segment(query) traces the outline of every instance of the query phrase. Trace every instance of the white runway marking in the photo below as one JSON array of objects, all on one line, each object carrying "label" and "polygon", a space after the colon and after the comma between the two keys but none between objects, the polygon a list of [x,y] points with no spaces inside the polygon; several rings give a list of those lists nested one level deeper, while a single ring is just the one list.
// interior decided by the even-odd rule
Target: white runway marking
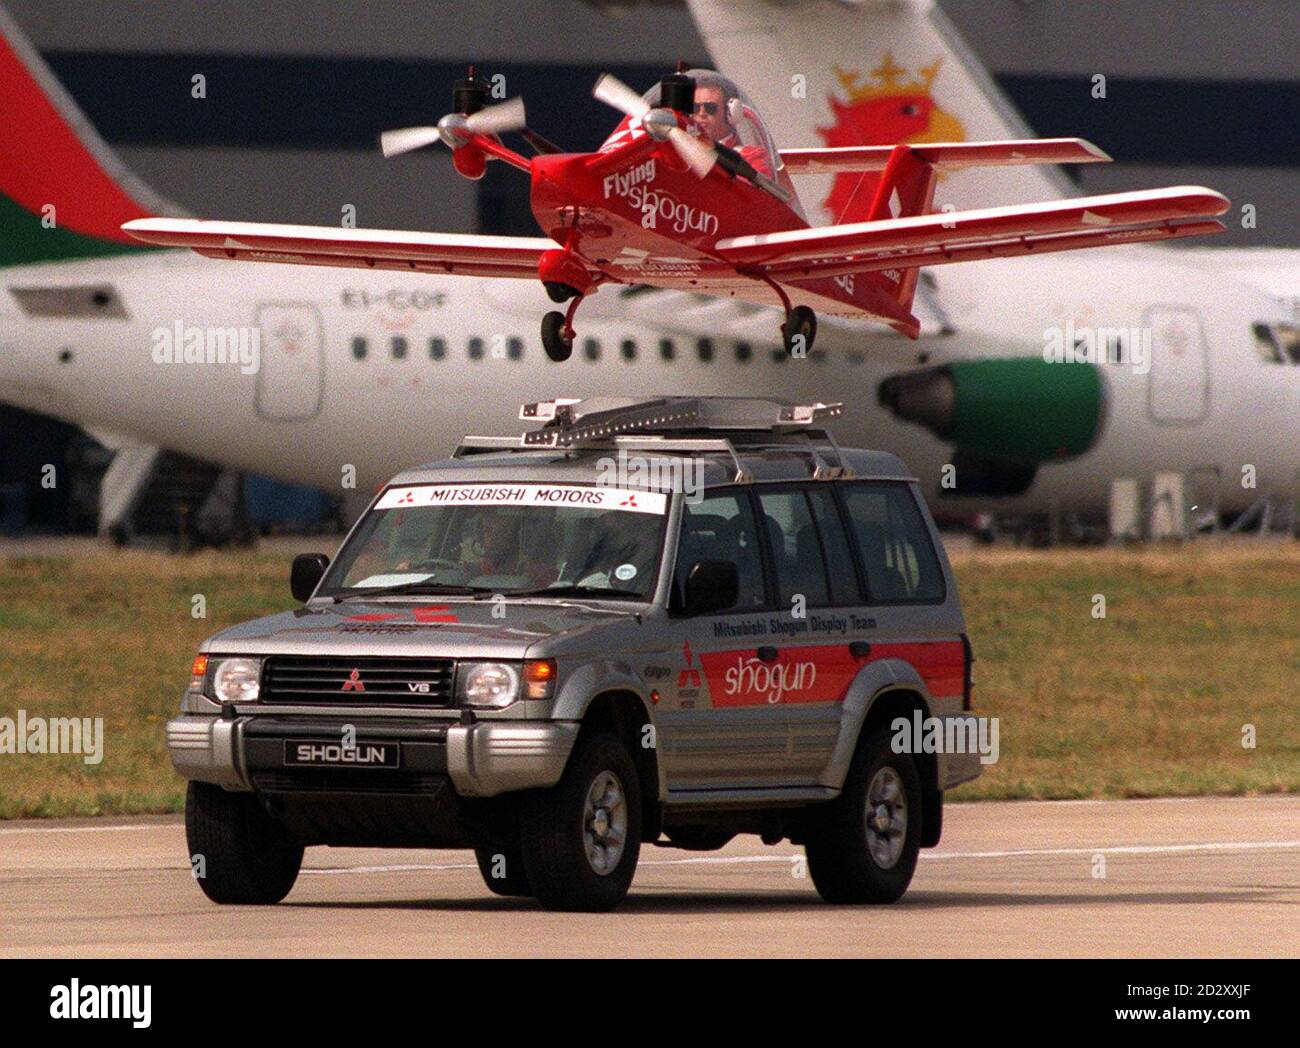
[{"label": "white runway marking", "polygon": [[124,831],[134,831],[157,830],[173,824],[163,823],[143,823],[141,824],[121,824],[101,826],[69,827],[52,826],[48,827],[24,827],[0,828],[0,835],[45,834],[102,833]]},{"label": "white runway marking", "polygon": [[[1257,842],[1213,842],[1186,844],[1113,846],[1086,848],[1061,848],[971,852],[921,852],[921,859],[980,859],[1040,856],[1115,854],[1167,854],[1224,851],[1243,851],[1300,848],[1300,840]],[[640,860],[639,866],[719,865],[766,863],[789,863],[803,858],[802,852],[781,854],[749,856],[707,856],[678,859]],[[476,864],[395,864],[363,866],[302,868],[302,874],[382,873],[476,869]]]}]

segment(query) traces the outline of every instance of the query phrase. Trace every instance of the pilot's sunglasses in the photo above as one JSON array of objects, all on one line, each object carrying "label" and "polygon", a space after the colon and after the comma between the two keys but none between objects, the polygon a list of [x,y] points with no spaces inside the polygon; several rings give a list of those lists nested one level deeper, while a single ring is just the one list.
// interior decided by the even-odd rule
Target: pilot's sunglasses
[{"label": "pilot's sunglasses", "polygon": [[719,103],[713,102],[701,102],[695,104],[694,111],[697,114],[702,114],[710,116],[716,115],[719,109]]}]

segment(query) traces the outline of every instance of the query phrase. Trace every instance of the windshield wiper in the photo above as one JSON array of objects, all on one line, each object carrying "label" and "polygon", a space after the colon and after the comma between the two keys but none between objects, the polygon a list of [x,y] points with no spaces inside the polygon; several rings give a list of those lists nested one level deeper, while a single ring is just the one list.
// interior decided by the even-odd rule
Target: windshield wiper
[{"label": "windshield wiper", "polygon": [[332,595],[331,598],[335,603],[351,599],[366,599],[377,596],[396,595],[473,595],[494,591],[489,587],[480,587],[456,584],[420,581],[381,587],[352,587],[346,592]]},{"label": "windshield wiper", "polygon": [[563,584],[524,590],[508,590],[502,594],[507,597],[550,596],[586,596],[598,598],[634,598],[640,600],[648,600],[644,594],[629,590],[577,584]]}]

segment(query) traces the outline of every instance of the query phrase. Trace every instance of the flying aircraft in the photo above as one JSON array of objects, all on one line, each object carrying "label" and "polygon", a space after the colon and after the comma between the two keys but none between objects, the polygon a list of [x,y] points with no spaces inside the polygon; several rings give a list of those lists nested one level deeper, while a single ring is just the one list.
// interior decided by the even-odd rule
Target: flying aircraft
[{"label": "flying aircraft", "polygon": [[[932,203],[939,174],[974,166],[1108,161],[1108,155],[1080,139],[1061,139],[776,149],[751,101],[731,80],[712,70],[679,68],[642,96],[607,73],[597,81],[592,94],[625,115],[595,153],[565,153],[533,132],[526,135],[536,152],[529,158],[502,144],[501,133],[527,130],[522,99],[486,107],[489,85],[472,75],[455,83],[452,111],[436,125],[385,131],[380,144],[389,157],[441,142],[452,149],[456,170],[472,179],[482,178],[490,161],[505,162],[529,175],[533,213],[545,238],[495,237],[163,218],[134,219],[122,227],[134,237],[157,246],[191,248],[210,258],[539,278],[554,302],[570,302],[566,313],[547,312],[540,335],[551,360],[568,360],[575,340],[574,318],[580,303],[604,284],[636,284],[781,305],[785,319],[780,329],[786,351],[803,353],[814,343],[817,308],[838,315],[873,318],[914,339],[922,326],[911,308],[921,267],[1220,233],[1228,199],[1205,187],[1187,186],[967,211],[936,211]],[[866,221],[813,227],[804,218],[789,175],[825,173],[879,173]]]},{"label": "flying aircraft", "polygon": [[[190,252],[146,249],[119,230],[127,220],[177,213],[124,169],[0,7],[0,236],[0,400],[75,423],[118,452],[103,485],[102,527],[115,528],[192,482],[194,506],[215,486],[217,470],[247,470],[360,500],[404,465],[446,454],[465,432],[509,431],[520,402],[563,396],[652,395],[666,390],[849,401],[837,430],[848,442],[897,451],[923,480],[937,513],[1039,515],[1052,508],[1104,520],[1112,477],[1218,470],[1218,509],[1240,514],[1264,495],[1290,492],[1300,471],[1300,351],[1291,304],[1274,291],[1298,286],[1295,251],[1269,250],[1262,269],[1251,250],[1179,252],[1160,245],[1001,260],[927,271],[918,282],[912,308],[922,327],[915,342],[890,328],[828,315],[806,360],[792,360],[776,340],[773,308],[676,289],[617,287],[588,299],[572,365],[561,369],[528,367],[540,354],[532,327],[546,294],[532,281],[440,276],[435,272],[272,266],[249,270],[215,264]],[[793,141],[885,143],[1028,138],[1004,100],[927,3],[842,6],[699,0],[691,8],[718,66],[756,91],[769,129]],[[1053,166],[954,169],[936,185],[936,201],[965,209],[991,199],[1031,201],[1069,193]],[[1150,368],[1044,362],[1043,330],[1072,324],[1151,332]],[[261,365],[155,363],[156,337],[180,320],[187,329],[259,332]],[[865,221],[879,172],[802,176],[807,212],[842,222]],[[787,100],[789,76],[800,70],[812,77],[806,100]],[[173,454],[215,465],[206,479],[184,476]],[[1258,483],[1248,488],[1238,478],[1249,464]],[[943,483],[944,466],[956,465],[952,487]]]}]

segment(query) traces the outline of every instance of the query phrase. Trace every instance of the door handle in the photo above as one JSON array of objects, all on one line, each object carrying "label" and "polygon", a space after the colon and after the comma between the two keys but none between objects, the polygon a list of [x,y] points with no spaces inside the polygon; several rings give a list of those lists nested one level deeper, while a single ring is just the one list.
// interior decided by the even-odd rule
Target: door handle
[{"label": "door handle", "polygon": [[859,640],[850,642],[849,647],[850,656],[857,658],[868,658],[871,652],[871,646],[870,642]]},{"label": "door handle", "polygon": [[757,648],[756,654],[759,660],[766,662],[775,662],[779,657],[779,650],[774,646],[761,646]]}]

